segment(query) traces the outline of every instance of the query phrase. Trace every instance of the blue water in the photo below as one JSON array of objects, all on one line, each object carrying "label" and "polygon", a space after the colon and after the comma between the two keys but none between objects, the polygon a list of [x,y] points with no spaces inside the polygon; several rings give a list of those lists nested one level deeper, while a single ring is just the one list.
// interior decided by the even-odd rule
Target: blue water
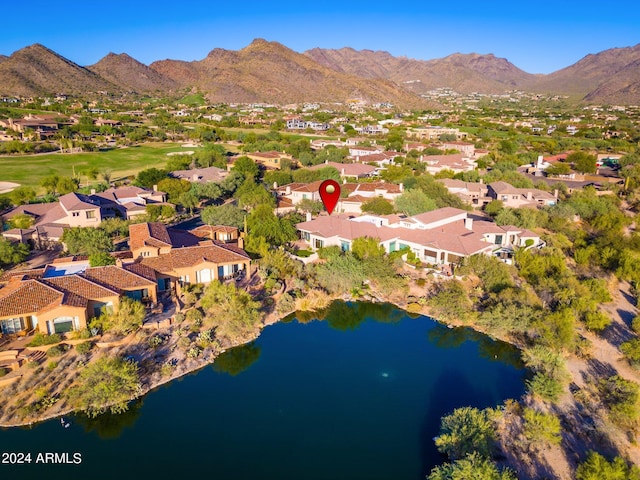
[{"label": "blue water", "polygon": [[68,416],[71,426],[65,430],[57,419],[26,429],[0,430],[0,452],[31,452],[34,461],[38,452],[79,452],[83,456],[81,465],[0,465],[0,478],[33,479],[171,479],[183,476],[217,479],[400,479],[422,480],[434,465],[443,461],[431,441],[438,432],[440,417],[460,406],[471,405],[483,408],[522,395],[524,371],[513,348],[467,329],[448,329],[425,317],[412,318],[388,305],[339,303],[323,314],[327,320],[301,323],[293,319],[266,328],[253,344],[228,351],[216,363],[148,394],[121,416],[105,415],[94,420]]}]

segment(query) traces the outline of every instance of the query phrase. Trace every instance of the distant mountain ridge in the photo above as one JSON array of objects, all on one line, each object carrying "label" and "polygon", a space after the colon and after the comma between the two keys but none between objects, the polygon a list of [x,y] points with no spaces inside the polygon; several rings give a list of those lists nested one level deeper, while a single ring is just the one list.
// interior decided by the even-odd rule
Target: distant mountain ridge
[{"label": "distant mountain ridge", "polygon": [[536,77],[521,70],[506,60],[493,55],[465,54],[456,53],[444,58],[425,61],[393,56],[389,52],[365,50],[358,51],[348,47],[337,50],[315,48],[304,53],[319,63],[339,71],[369,78],[385,78],[410,87],[415,93],[423,93],[436,88],[447,87],[463,93],[477,92],[496,93],[515,88],[524,82]]},{"label": "distant mountain ridge", "polygon": [[109,53],[109,54],[87,69],[100,76],[125,91],[142,92],[164,91],[164,92],[176,89],[179,85],[169,78],[159,73],[124,53],[120,54]]},{"label": "distant mountain ridge", "polygon": [[420,60],[394,56],[384,51],[315,48],[300,54],[277,42],[256,39],[249,46],[237,51],[214,48],[204,59],[190,62],[166,59],[145,65],[124,53],[118,54],[110,53],[94,65],[83,67],[39,44],[28,46],[8,56],[0,55],[0,95],[34,96],[58,93],[81,94],[103,91],[114,93],[171,93],[183,88],[202,92],[212,102],[262,102],[279,103],[318,102],[341,102],[356,98],[376,102],[389,102],[404,108],[423,108],[429,104],[418,95],[442,86],[461,92],[499,93],[515,89],[538,93],[569,95],[574,99],[594,103],[640,104],[640,44],[633,47],[615,48],[586,56],[575,64],[547,75],[534,75],[521,70],[506,59],[489,54],[466,54],[456,53],[440,59]]},{"label": "distant mountain ridge", "polygon": [[191,62],[165,60],[152,63],[151,68],[182,85],[194,86],[206,93],[208,98],[213,101],[294,103],[308,101],[335,102],[359,97],[374,102],[387,102],[406,107],[427,106],[427,101],[387,79],[368,79],[347,74],[330,69],[299,53],[295,52],[279,43],[256,39],[248,46],[238,51],[233,51],[215,48],[203,60]]}]

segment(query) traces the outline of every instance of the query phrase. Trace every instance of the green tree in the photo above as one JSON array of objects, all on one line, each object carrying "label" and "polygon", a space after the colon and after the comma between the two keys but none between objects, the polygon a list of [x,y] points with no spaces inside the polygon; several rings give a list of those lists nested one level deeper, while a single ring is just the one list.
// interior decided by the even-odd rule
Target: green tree
[{"label": "green tree", "polygon": [[634,465],[629,466],[622,457],[615,457],[611,462],[607,461],[605,457],[595,451],[590,451],[586,460],[577,467],[575,475],[577,480],[640,480],[640,469]]},{"label": "green tree", "polygon": [[636,365],[640,363],[640,338],[634,338],[624,342],[620,345],[620,349],[630,363]]},{"label": "green tree", "polygon": [[414,189],[408,189],[394,200],[396,210],[410,216],[433,210],[437,208],[435,201],[428,197],[422,190]]},{"label": "green tree", "polygon": [[364,212],[379,215],[385,215],[392,214],[394,210],[393,204],[389,201],[381,197],[375,197],[363,203],[361,207],[362,212]]},{"label": "green tree", "polygon": [[114,251],[113,241],[105,231],[99,228],[87,227],[74,227],[64,231],[61,241],[66,247],[67,251],[74,255],[78,254],[83,255],[91,255],[96,253]]},{"label": "green tree", "polygon": [[500,471],[492,461],[484,457],[478,453],[475,452],[463,458],[452,463],[446,463],[442,465],[435,467],[428,476],[426,480],[518,480],[514,473],[507,469]]},{"label": "green tree", "polygon": [[486,214],[490,216],[495,218],[504,208],[504,205],[502,201],[498,200],[492,200],[487,204],[485,205],[484,210]]},{"label": "green tree", "polygon": [[282,245],[296,238],[296,232],[292,225],[274,214],[271,206],[262,204],[256,207],[247,218],[248,233],[253,237],[262,237],[269,245],[276,246]]},{"label": "green tree", "polygon": [[488,410],[481,410],[471,407],[462,407],[455,410],[450,414],[441,419],[440,433],[435,439],[435,443],[439,451],[448,455],[450,459],[455,460],[460,459],[471,453],[476,452],[488,457],[492,450],[495,439],[495,425]]},{"label": "green tree", "polygon": [[339,182],[340,180],[340,172],[334,167],[329,166],[316,169],[299,169],[292,172],[293,181],[301,183],[309,183],[320,180],[332,179]]},{"label": "green tree", "polygon": [[29,215],[25,214],[17,214],[12,217],[9,221],[10,227],[18,229],[28,229],[33,225],[34,221],[33,217]]},{"label": "green tree", "polygon": [[292,173],[290,170],[271,170],[273,171],[268,171],[264,174],[263,181],[266,186],[270,188],[275,184],[279,186],[290,184],[293,180]]},{"label": "green tree", "polygon": [[56,188],[59,194],[64,195],[68,193],[75,192],[79,187],[79,179],[70,177],[60,177],[56,185]]},{"label": "green tree", "polygon": [[241,156],[233,163],[232,171],[242,174],[245,179],[251,179],[255,180],[258,176],[260,172],[259,166],[251,159],[245,156]]},{"label": "green tree", "polygon": [[377,239],[368,237],[361,237],[353,240],[351,248],[353,254],[357,259],[362,260],[381,258],[385,256],[385,251]]},{"label": "green tree", "polygon": [[[150,189],[155,185],[158,185],[163,179],[167,178],[168,171],[155,168],[150,168],[140,171],[136,177],[135,184],[138,186]],[[104,179],[106,180],[108,184],[108,180]]]},{"label": "green tree", "polygon": [[315,269],[315,276],[319,286],[323,288],[330,293],[342,293],[361,288],[367,277],[362,262],[358,261],[349,251],[341,255],[338,247],[337,255],[329,258],[327,262],[317,265]]},{"label": "green tree", "polygon": [[313,215],[317,215],[325,210],[324,206],[321,202],[310,199],[305,198],[296,205],[296,209],[304,212],[308,212]]},{"label": "green tree", "polygon": [[567,156],[566,162],[574,165],[574,168],[578,171],[582,173],[595,173],[597,168],[596,163],[597,159],[595,155],[591,155],[585,152],[577,151],[578,152],[573,152],[568,155]]},{"label": "green tree", "polygon": [[128,402],[140,394],[141,390],[137,364],[132,361],[128,361],[121,358],[107,356],[90,363],[87,367],[80,371],[79,378],[76,386],[69,391],[69,395],[72,405],[81,410],[91,417],[95,417],[107,411],[117,414],[127,411]]},{"label": "green tree", "polygon": [[523,413],[523,432],[526,439],[532,444],[537,446],[542,445],[559,445],[561,441],[561,426],[560,421],[557,416],[526,407]]},{"label": "green tree", "polygon": [[9,197],[12,203],[17,206],[20,205],[27,204],[36,198],[36,193],[33,188],[24,186],[19,186],[9,193]]},{"label": "green tree", "polygon": [[609,410],[609,415],[614,422],[620,426],[627,427],[636,425],[640,413],[639,404],[639,388],[636,383],[627,380],[617,375],[615,375],[606,379],[600,380],[599,389],[604,404]]},{"label": "green tree", "polygon": [[29,255],[29,248],[25,244],[19,243],[14,244],[4,238],[0,237],[0,266],[10,266],[22,262]]},{"label": "green tree", "polygon": [[220,206],[212,206],[206,207],[202,210],[201,215],[203,222],[209,225],[219,225],[234,226],[240,229],[243,228],[246,211],[232,204],[227,204]]},{"label": "green tree", "polygon": [[91,321],[91,327],[99,328],[104,332],[108,332],[117,335],[126,335],[140,328],[142,325],[146,312],[143,304],[127,297],[123,297],[119,303],[118,310],[112,313],[107,312],[103,312],[100,317],[96,318]]},{"label": "green tree", "polygon": [[46,190],[47,194],[56,194],[57,192],[58,183],[61,178],[57,175],[51,175],[44,178],[40,181],[40,185]]},{"label": "green tree", "polygon": [[571,173],[571,167],[566,163],[557,163],[550,166],[545,170],[548,176],[554,176],[567,175]]},{"label": "green tree", "polygon": [[189,191],[182,193],[178,198],[176,203],[183,206],[186,210],[187,208],[191,214],[193,214],[193,210],[199,206],[199,199],[197,195],[193,191],[189,190]]},{"label": "green tree", "polygon": [[91,267],[103,266],[110,265],[115,265],[116,261],[115,257],[106,252],[97,252],[89,256],[89,262]]},{"label": "green tree", "polygon": [[434,317],[446,321],[452,320],[465,321],[469,320],[473,316],[472,304],[466,291],[463,285],[460,281],[454,279],[446,282],[439,282],[435,286],[428,300],[428,303],[432,310]]},{"label": "green tree", "polygon": [[245,339],[255,334],[260,327],[262,316],[260,309],[260,302],[255,301],[247,291],[237,289],[234,284],[223,284],[215,280],[207,286],[200,302],[206,313],[205,322],[216,328],[216,337],[225,342],[234,342]]},{"label": "green tree", "polygon": [[157,187],[159,191],[166,192],[170,201],[178,204],[181,195],[191,190],[191,184],[188,180],[182,179],[168,178],[164,178],[157,183]]},{"label": "green tree", "polygon": [[275,208],[275,201],[273,196],[265,189],[264,185],[255,183],[254,179],[247,179],[235,193],[234,196],[238,201],[238,205],[242,208],[249,210],[253,209],[260,205],[267,205],[271,208]]}]

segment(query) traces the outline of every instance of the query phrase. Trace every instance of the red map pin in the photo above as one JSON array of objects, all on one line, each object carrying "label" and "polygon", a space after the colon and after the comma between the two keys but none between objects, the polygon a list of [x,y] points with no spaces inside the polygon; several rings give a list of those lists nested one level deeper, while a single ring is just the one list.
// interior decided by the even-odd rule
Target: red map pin
[{"label": "red map pin", "polygon": [[319,189],[319,193],[322,201],[328,213],[331,214],[337,204],[340,197],[340,185],[334,180],[326,180],[321,183]]}]

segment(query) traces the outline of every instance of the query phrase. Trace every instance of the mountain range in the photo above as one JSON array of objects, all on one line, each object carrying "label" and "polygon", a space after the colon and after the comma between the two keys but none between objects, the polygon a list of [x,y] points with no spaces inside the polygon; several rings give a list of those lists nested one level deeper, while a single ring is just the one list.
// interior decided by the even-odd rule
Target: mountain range
[{"label": "mountain range", "polygon": [[640,104],[640,44],[633,47],[615,48],[588,55],[573,65],[546,75],[527,73],[506,60],[493,55],[467,54],[456,53],[440,59],[420,60],[394,56],[384,51],[315,48],[300,54],[277,42],[256,39],[249,46],[237,51],[214,48],[204,59],[190,62],[170,59],[157,61],[148,66],[125,54],[110,53],[94,65],[83,67],[39,44],[28,46],[8,56],[0,55],[0,95],[34,96],[58,93],[79,94],[103,91],[115,93],[133,92],[170,94],[186,89],[202,92],[212,102],[260,102],[283,103],[306,102],[339,102],[359,98],[374,102],[389,102],[404,108],[426,107],[429,103],[419,95],[435,88],[447,87],[459,92],[499,93],[515,89],[536,93],[566,95],[577,101],[601,103]]}]

